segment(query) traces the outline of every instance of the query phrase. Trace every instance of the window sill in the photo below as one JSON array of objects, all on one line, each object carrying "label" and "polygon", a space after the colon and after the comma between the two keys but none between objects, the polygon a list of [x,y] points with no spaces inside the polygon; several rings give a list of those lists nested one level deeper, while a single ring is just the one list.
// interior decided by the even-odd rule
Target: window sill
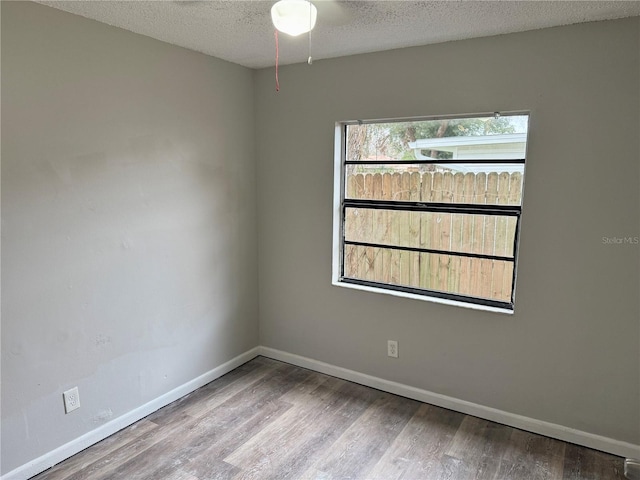
[{"label": "window sill", "polygon": [[332,285],[340,287],[347,288],[369,292],[382,294],[441,304],[454,306],[469,309],[485,311],[504,314],[513,315],[514,311],[510,309],[482,305],[454,300],[440,298],[387,289],[349,283],[333,280]]}]

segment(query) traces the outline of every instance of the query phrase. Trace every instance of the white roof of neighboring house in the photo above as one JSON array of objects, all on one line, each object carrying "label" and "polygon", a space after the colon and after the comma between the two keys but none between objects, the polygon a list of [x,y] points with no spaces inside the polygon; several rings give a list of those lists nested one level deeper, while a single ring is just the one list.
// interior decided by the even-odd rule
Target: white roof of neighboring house
[{"label": "white roof of neighboring house", "polygon": [[443,151],[452,153],[451,160],[461,160],[461,165],[447,164],[445,168],[452,170],[464,172],[524,172],[524,164],[506,164],[496,165],[468,164],[464,165],[465,160],[518,160],[525,159],[527,133],[516,133],[514,134],[500,134],[480,136],[464,136],[424,139],[419,139],[414,142],[409,143],[409,147],[413,149],[417,160],[435,160],[435,158],[424,155],[422,151]]}]

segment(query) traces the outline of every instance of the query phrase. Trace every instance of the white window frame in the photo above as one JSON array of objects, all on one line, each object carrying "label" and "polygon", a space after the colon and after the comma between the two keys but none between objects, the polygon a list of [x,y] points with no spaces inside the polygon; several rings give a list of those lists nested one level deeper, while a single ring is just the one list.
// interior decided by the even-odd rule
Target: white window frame
[{"label": "white window frame", "polygon": [[[367,123],[382,123],[474,118],[483,117],[493,115],[492,113],[468,114],[467,115],[381,119],[371,120],[340,121],[335,123],[334,160],[333,234],[332,259],[332,284],[336,286],[369,292],[380,293],[388,295],[480,310],[510,314],[514,314],[516,284],[518,267],[519,249],[519,240],[522,216],[522,206],[524,194],[524,174],[522,180],[521,205],[510,205],[510,211],[517,211],[517,220],[513,253],[513,270],[511,302],[487,301],[478,297],[468,297],[461,299],[462,295],[444,293],[435,291],[401,287],[389,284],[373,285],[366,281],[343,278],[344,239],[345,187],[346,165],[346,126]],[[530,118],[530,112],[526,111],[510,112],[504,115],[526,115]],[[521,159],[524,168],[527,155],[525,151],[525,158]],[[465,164],[464,160],[457,163]]]}]

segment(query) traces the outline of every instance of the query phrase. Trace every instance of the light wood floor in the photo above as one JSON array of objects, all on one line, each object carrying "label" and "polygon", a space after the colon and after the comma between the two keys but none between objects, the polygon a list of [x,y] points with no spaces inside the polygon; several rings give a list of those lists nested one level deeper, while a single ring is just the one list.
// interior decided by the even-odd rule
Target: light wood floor
[{"label": "light wood floor", "polygon": [[40,480],[148,479],[153,480],[266,479],[310,479],[441,480],[493,479],[534,480],[541,479],[584,480],[623,479],[623,459],[383,392],[259,356],[239,368],[35,477]]}]

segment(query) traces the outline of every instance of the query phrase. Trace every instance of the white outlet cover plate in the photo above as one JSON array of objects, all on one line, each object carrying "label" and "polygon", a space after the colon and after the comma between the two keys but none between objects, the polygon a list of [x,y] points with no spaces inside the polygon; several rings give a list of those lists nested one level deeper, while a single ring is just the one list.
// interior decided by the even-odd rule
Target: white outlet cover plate
[{"label": "white outlet cover plate", "polygon": [[64,392],[63,396],[65,408],[65,413],[69,413],[79,408],[80,408],[80,404],[78,386]]},{"label": "white outlet cover plate", "polygon": [[388,356],[394,358],[398,358],[398,342],[393,340],[389,340],[388,343]]}]

